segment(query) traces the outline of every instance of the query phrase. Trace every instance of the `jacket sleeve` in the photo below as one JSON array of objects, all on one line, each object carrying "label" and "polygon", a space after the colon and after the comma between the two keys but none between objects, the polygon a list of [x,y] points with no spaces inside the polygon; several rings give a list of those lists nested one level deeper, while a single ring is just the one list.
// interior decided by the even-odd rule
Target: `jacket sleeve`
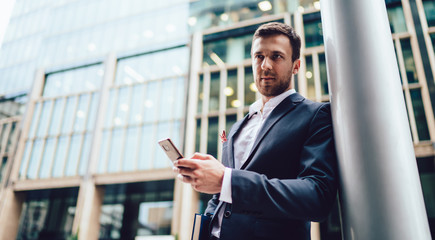
[{"label": "jacket sleeve", "polygon": [[[310,122],[308,134],[304,141],[300,159],[300,169],[296,179],[268,179],[265,175],[246,170],[239,170],[233,169],[232,174],[232,194],[233,198],[232,211],[244,214],[254,214],[259,217],[265,218],[284,219],[292,219],[312,221],[319,221],[326,218],[336,198],[337,185],[336,172],[336,156],[333,135],[332,124],[329,105],[321,105],[317,110]],[[273,159],[267,159],[273,165]]]},{"label": "jacket sleeve", "polygon": [[219,194],[214,194],[212,198],[208,201],[207,208],[205,210],[204,215],[211,216],[213,215],[217,206],[219,202]]}]

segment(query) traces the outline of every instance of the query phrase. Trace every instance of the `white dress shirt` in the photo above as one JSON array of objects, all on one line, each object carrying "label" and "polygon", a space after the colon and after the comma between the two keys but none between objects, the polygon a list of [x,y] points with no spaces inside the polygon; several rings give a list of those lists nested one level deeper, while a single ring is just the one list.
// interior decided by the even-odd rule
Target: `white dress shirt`
[{"label": "white dress shirt", "polygon": [[[261,98],[252,104],[249,109],[248,121],[247,122],[240,131],[239,135],[234,140],[234,159],[235,169],[240,169],[246,161],[249,156],[258,133],[264,122],[276,106],[280,104],[286,97],[296,92],[293,88],[272,98],[264,104],[262,98]],[[219,200],[228,203],[232,203],[231,186],[231,175],[232,171],[231,168],[226,168],[225,171],[221,190]],[[216,237],[220,237],[220,231],[224,210],[221,209],[218,213],[218,220],[212,229],[212,234]]]}]

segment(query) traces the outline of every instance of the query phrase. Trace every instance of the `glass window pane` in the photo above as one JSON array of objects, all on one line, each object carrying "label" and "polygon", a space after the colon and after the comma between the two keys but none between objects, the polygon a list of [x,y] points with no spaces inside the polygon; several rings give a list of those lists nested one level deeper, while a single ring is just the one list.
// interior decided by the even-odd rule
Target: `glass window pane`
[{"label": "glass window pane", "polygon": [[185,100],[185,85],[186,79],[183,77],[181,77],[176,80],[176,85],[175,104],[174,102],[175,107],[174,114],[176,115],[172,116],[177,119],[182,118],[184,114],[186,104],[184,100]]},{"label": "glass window pane", "polygon": [[126,139],[124,155],[123,162],[123,171],[131,171],[136,169],[136,159],[139,141],[138,140],[139,132],[139,128],[137,127],[127,128],[127,135]]},{"label": "glass window pane", "polygon": [[144,101],[145,89],[145,85],[141,84],[139,85],[134,86],[132,96],[132,100],[130,106],[131,107],[130,111],[129,120],[129,124],[141,123],[143,120],[142,112],[143,108],[142,108]]},{"label": "glass window pane", "polygon": [[147,88],[146,93],[144,104],[144,109],[145,107],[144,114],[144,118],[145,122],[152,122],[156,120],[156,112],[157,108],[156,105],[156,101],[158,98],[159,82],[151,82],[145,87]]},{"label": "glass window pane", "polygon": [[153,152],[158,146],[154,137],[154,130],[155,126],[152,124],[147,124],[143,126],[139,153],[138,167],[141,171],[142,170],[150,169],[151,167]]},{"label": "glass window pane", "polygon": [[92,101],[90,107],[90,109],[88,115],[89,116],[87,122],[88,120],[87,126],[87,130],[90,131],[94,129],[96,118],[98,111],[99,97],[100,97],[99,93],[94,93],[92,96]]},{"label": "glass window pane", "polygon": [[316,95],[315,92],[314,73],[312,56],[310,55],[311,56],[306,56],[306,69],[305,76],[307,84],[307,98],[314,99],[315,99]]},{"label": "glass window pane", "polygon": [[423,5],[428,26],[431,27],[435,26],[435,2],[432,0],[423,0]]},{"label": "glass window pane", "polygon": [[109,145],[109,136],[110,132],[109,130],[105,130],[102,135],[100,151],[99,156],[98,173],[102,173],[106,172],[107,166],[106,161],[107,163],[108,156],[109,150],[110,152]]},{"label": "glass window pane", "polygon": [[387,10],[390,26],[391,31],[392,33],[396,33],[407,32],[406,21],[404,15],[403,9],[399,0],[399,2],[395,2],[390,4],[387,4]]},{"label": "glass window pane", "polygon": [[413,57],[410,39],[401,39],[400,41],[402,49],[403,57],[405,65],[407,80],[408,78],[408,83],[416,83],[418,82],[418,78],[414,60]]},{"label": "glass window pane", "polygon": [[55,158],[53,166],[52,175],[54,177],[59,177],[63,176],[63,173],[67,151],[68,137],[66,136],[62,136],[64,137],[60,137],[58,141],[58,145],[56,151]]},{"label": "glass window pane", "polygon": [[175,104],[174,105],[175,97],[174,99],[176,85],[174,79],[166,79],[161,82],[161,90],[159,104],[159,120],[169,120],[173,114],[175,110],[174,108]]},{"label": "glass window pane", "polygon": [[415,120],[417,125],[417,129],[420,141],[421,140],[430,140],[430,138],[427,121],[426,122],[426,117],[425,113],[420,89],[412,89],[410,91],[412,102],[414,112]]},{"label": "glass window pane", "polygon": [[92,134],[86,134],[84,140],[81,153],[79,167],[79,175],[83,176],[86,172],[88,165],[88,164],[90,157],[90,152],[92,141]]},{"label": "glass window pane", "polygon": [[[171,162],[170,161],[167,157],[164,152],[160,149],[157,151],[155,151],[154,168],[161,168],[170,167]],[[161,139],[168,138],[168,137],[173,138],[173,136],[170,136],[170,125],[168,122],[158,123],[157,134],[157,139]],[[173,143],[176,144],[176,142]]]},{"label": "glass window pane", "polygon": [[227,98],[227,102],[226,107],[229,108],[235,108],[239,107],[241,103],[237,96],[238,89],[237,86],[237,70],[230,70],[232,71],[228,71],[227,81],[227,85],[224,90],[224,92]]},{"label": "glass window pane", "polygon": [[207,153],[217,158],[217,151],[219,135],[218,132],[218,117],[210,117],[209,120],[208,128],[207,147]]},{"label": "glass window pane", "polygon": [[113,119],[115,100],[116,93],[116,89],[111,89],[110,92],[108,102],[106,106],[106,111],[105,122],[104,126],[107,127],[111,127],[113,123]]},{"label": "glass window pane", "polygon": [[37,177],[37,173],[39,165],[41,158],[42,150],[42,146],[44,141],[40,139],[34,141],[31,157],[27,171],[27,176],[25,176],[29,179],[36,179]]},{"label": "glass window pane", "polygon": [[77,97],[73,96],[74,97],[68,97],[67,99],[66,106],[64,112],[63,124],[62,125],[61,133],[65,134],[70,132],[72,129],[72,125],[73,123],[75,110],[77,101]]},{"label": "glass window pane", "polygon": [[45,144],[45,147],[42,161],[40,169],[39,177],[42,178],[46,178],[50,177],[50,173],[51,167],[53,161],[55,146],[55,138],[48,138]]},{"label": "glass window pane", "polygon": [[77,132],[84,131],[86,119],[88,115],[88,111],[90,95],[88,94],[84,94],[79,97],[79,101],[75,116],[74,128],[74,132]]},{"label": "glass window pane", "polygon": [[306,48],[312,47],[319,46],[323,45],[323,38],[322,25],[321,21],[320,12],[316,12],[314,13],[306,14],[303,16],[304,28],[305,40],[305,44]]},{"label": "glass window pane", "polygon": [[114,129],[112,132],[110,151],[109,159],[107,169],[108,172],[116,172],[120,171],[120,165],[122,158],[122,149],[124,141],[124,134],[125,130],[123,129]]},{"label": "glass window pane", "polygon": [[198,114],[202,113],[203,103],[204,93],[203,89],[204,85],[204,75],[200,73],[199,78],[198,96],[198,101],[197,112]]},{"label": "glass window pane", "polygon": [[32,121],[31,126],[29,132],[29,138],[31,138],[35,136],[36,128],[37,122],[38,124],[40,109],[41,111],[41,102],[37,102],[34,109]]},{"label": "glass window pane", "polygon": [[24,170],[25,172],[28,163],[31,151],[32,145],[33,142],[30,140],[29,139],[26,143],[24,152],[23,157],[21,161],[20,172],[20,177],[25,175]]},{"label": "glass window pane", "polygon": [[322,54],[319,54],[319,65],[320,71],[321,89],[321,94],[323,95],[327,95],[329,94],[327,76],[326,59],[324,53],[320,53]]},{"label": "glass window pane", "polygon": [[220,85],[220,73],[218,72],[214,73],[211,73],[210,84],[210,90],[209,107],[209,111],[215,111],[219,110],[219,105]]},{"label": "glass window pane", "polygon": [[200,144],[201,128],[201,119],[197,119],[196,122],[196,129],[195,146],[195,152],[200,152]]},{"label": "glass window pane", "polygon": [[81,144],[82,144],[82,135],[80,135],[76,134],[71,137],[70,146],[67,163],[66,165],[65,174],[67,176],[73,176],[77,174],[78,160],[79,160]]},{"label": "glass window pane", "polygon": [[40,117],[39,124],[37,132],[37,137],[41,137],[46,136],[49,122],[48,121],[50,116],[52,104],[53,102],[49,100],[44,102],[42,107],[42,111]]},{"label": "glass window pane", "polygon": [[[232,127],[235,122],[236,124],[237,119],[237,116],[235,115],[227,115],[226,118],[226,127],[225,132],[226,130],[226,136],[228,136]],[[219,134],[221,134],[220,132]]]},{"label": "glass window pane", "polygon": [[114,125],[116,126],[125,125],[126,123],[127,118],[129,109],[129,87],[124,87],[119,89],[118,96],[118,100],[116,116],[115,114],[114,119]]},{"label": "glass window pane", "polygon": [[50,122],[49,131],[49,135],[56,135],[59,133],[60,129],[63,107],[64,109],[65,100],[64,98],[60,98],[55,101],[54,106],[51,123]]},{"label": "glass window pane", "polygon": [[244,69],[245,75],[244,80],[244,84],[245,102],[245,106],[249,106],[256,101],[256,92],[258,91],[256,87],[253,74],[252,69],[251,67],[247,67]]}]

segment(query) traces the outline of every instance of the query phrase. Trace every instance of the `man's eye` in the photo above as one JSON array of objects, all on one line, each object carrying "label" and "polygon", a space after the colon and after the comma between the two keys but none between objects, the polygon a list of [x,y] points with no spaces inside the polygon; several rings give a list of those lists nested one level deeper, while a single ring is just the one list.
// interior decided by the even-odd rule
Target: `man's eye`
[{"label": "man's eye", "polygon": [[260,59],[260,60],[264,58],[264,56],[260,55],[256,55],[255,57],[256,59]]},{"label": "man's eye", "polygon": [[277,59],[282,58],[282,56],[278,54],[274,54],[276,55],[273,55],[273,59]]}]

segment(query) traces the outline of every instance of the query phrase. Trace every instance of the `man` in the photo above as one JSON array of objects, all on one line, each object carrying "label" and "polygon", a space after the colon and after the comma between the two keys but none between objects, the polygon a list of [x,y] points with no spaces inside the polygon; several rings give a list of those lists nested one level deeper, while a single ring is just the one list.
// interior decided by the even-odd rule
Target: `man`
[{"label": "man", "polygon": [[297,73],[300,67],[300,38],[290,26],[280,23],[270,23],[260,26],[254,34],[251,52],[255,84],[263,97],[250,106],[249,114],[242,120],[234,124],[223,147],[222,164],[211,156],[197,153],[189,159],[181,159],[174,164],[181,180],[191,184],[194,189],[200,192],[214,194],[213,198],[209,201],[205,214],[212,217],[210,228],[210,239],[233,240],[268,239],[310,239],[310,221],[320,221],[327,216],[336,197],[337,182],[336,171],[336,157],[329,104],[313,102],[304,98],[291,88],[292,75]]}]

